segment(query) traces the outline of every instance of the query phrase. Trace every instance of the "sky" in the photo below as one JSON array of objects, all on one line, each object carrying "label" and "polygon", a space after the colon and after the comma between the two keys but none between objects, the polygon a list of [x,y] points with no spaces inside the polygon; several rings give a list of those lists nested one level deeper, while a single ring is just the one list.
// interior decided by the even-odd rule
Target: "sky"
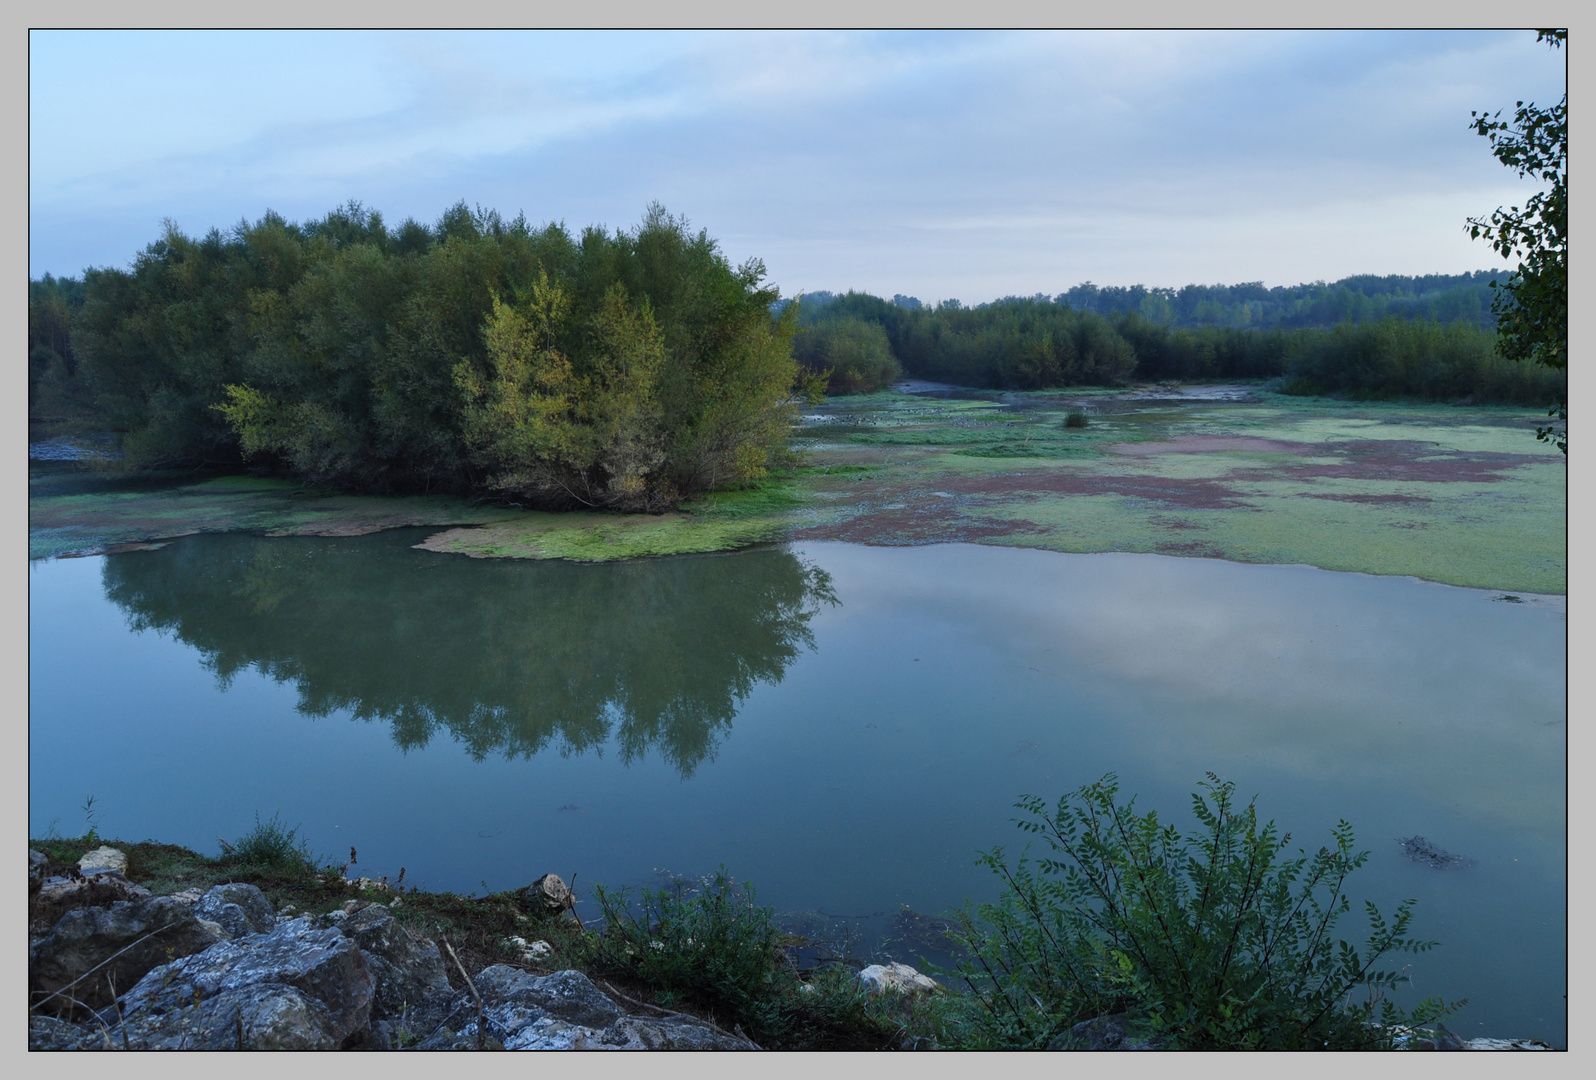
[{"label": "sky", "polygon": [[1469,126],[1471,110],[1554,103],[1566,90],[1564,58],[1524,31],[669,33],[485,32],[30,32],[29,276],[128,264],[170,218],[191,235],[259,218],[268,208],[300,221],[356,199],[395,225],[409,216],[430,223],[459,200],[533,221],[632,228],[653,200],[709,232],[735,264],[757,256],[783,294],[852,289],[974,304],[1006,295],[1054,294],[1075,285],[1291,284],[1360,274],[1456,273],[1507,265],[1463,231],[1466,218],[1521,201],[1536,188],[1499,164]]}]

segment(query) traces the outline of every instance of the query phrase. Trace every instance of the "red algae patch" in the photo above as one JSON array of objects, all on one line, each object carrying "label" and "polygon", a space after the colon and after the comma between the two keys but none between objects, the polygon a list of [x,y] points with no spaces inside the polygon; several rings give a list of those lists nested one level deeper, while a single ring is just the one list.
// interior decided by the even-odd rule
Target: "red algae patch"
[{"label": "red algae patch", "polygon": [[1184,435],[1171,440],[1106,444],[1103,449],[1120,455],[1141,457],[1169,453],[1199,453],[1226,452],[1310,454],[1323,451],[1321,447],[1311,444],[1236,435]]},{"label": "red algae patch", "polygon": [[1294,480],[1321,479],[1381,480],[1438,483],[1490,483],[1505,479],[1503,473],[1523,466],[1543,463],[1549,460],[1544,456],[1491,452],[1439,452],[1434,446],[1410,442],[1376,441],[1355,441],[1329,444],[1320,451],[1324,456],[1334,455],[1343,458],[1341,462],[1291,465],[1275,471],[1272,478]]},{"label": "red algae patch", "polygon": [[942,487],[951,492],[970,495],[1003,496],[1118,495],[1183,509],[1255,509],[1235,489],[1215,480],[1203,478],[1169,478],[1152,475],[1118,476],[1057,468],[1049,470],[973,478],[949,477],[941,480]]}]

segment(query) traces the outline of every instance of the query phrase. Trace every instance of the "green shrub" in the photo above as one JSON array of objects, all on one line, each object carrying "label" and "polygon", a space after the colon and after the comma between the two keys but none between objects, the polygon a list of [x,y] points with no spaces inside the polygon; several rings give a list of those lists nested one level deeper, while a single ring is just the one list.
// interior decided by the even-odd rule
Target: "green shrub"
[{"label": "green shrub", "polygon": [[298,837],[298,826],[285,829],[276,813],[268,822],[262,822],[257,811],[253,829],[234,843],[221,842],[222,854],[219,861],[225,864],[288,872],[310,872],[316,870],[316,862],[310,853],[306,842]]},{"label": "green shrub", "polygon": [[968,1046],[1041,1047],[1090,1016],[1124,1013],[1134,1033],[1173,1048],[1260,1049],[1375,1048],[1389,1044],[1392,1025],[1428,1023],[1456,1006],[1428,999],[1406,1013],[1384,996],[1406,977],[1374,966],[1386,953],[1426,951],[1435,944],[1407,937],[1414,901],[1403,902],[1389,922],[1367,903],[1370,934],[1361,950],[1333,936],[1337,921],[1350,907],[1343,889],[1348,875],[1365,863],[1367,852],[1353,854],[1353,829],[1344,820],[1331,830],[1334,844],[1298,858],[1280,858],[1291,836],[1279,836],[1272,821],[1260,827],[1254,803],[1237,810],[1233,784],[1210,777],[1192,800],[1199,827],[1188,835],[1116,801],[1117,781],[1111,774],[1060,799],[1051,816],[1040,798],[1027,797],[1015,805],[1027,814],[1018,827],[1044,841],[1051,854],[1033,864],[1025,855],[1012,868],[999,847],[981,858],[1006,884],[999,901],[961,912],[956,940],[969,953],[956,970],[972,990],[944,1023],[943,1040]]},{"label": "green shrub", "polygon": [[844,318],[803,329],[793,340],[794,359],[816,380],[822,375],[829,377],[823,392],[830,395],[868,393],[887,388],[902,377],[902,368],[893,353],[886,332],[878,325],[855,318]]},{"label": "green shrub", "polygon": [[582,960],[596,971],[651,988],[660,1004],[703,1012],[728,1031],[738,1026],[767,1049],[859,1049],[896,1047],[905,1029],[895,1002],[871,997],[849,968],[838,966],[816,973],[807,984],[787,959],[786,945],[794,942],[777,926],[772,908],[758,906],[752,884],[735,882],[724,869],[696,883],[680,882],[665,890],[641,889],[634,904],[630,890],[608,890],[596,885],[593,893],[604,915],[602,931],[584,936]]},{"label": "green shrub", "polygon": [[1067,413],[1064,426],[1071,429],[1080,429],[1088,426],[1088,416],[1083,410],[1077,409],[1072,409]]}]

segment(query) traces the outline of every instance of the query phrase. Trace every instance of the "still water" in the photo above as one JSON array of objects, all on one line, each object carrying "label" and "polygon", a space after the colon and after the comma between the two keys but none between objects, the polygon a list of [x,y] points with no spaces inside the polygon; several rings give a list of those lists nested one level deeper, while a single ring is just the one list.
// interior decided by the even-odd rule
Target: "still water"
[{"label": "still water", "polygon": [[[997,844],[1019,848],[1013,800],[1029,792],[1052,798],[1113,770],[1140,807],[1189,824],[1189,794],[1209,770],[1231,781],[1312,852],[1344,816],[1372,857],[1353,879],[1354,910],[1340,929],[1361,942],[1360,900],[1419,899],[1415,933],[1444,945],[1410,960],[1415,993],[1471,998],[1455,1027],[1467,1035],[1531,1036],[1566,1045],[1566,615],[1561,598],[1522,598],[1400,579],[1143,555],[1079,555],[967,545],[888,549],[822,542],[605,565],[479,560],[413,550],[425,532],[402,530],[353,539],[192,536],[156,550],[30,563],[30,835],[83,832],[82,801],[93,793],[102,834],[176,842],[207,852],[277,812],[329,857],[358,847],[358,872],[461,893],[517,887],[550,870],[589,884],[637,885],[728,868],[780,911],[852,922],[869,944],[904,906],[932,914],[997,891],[974,854]],[[1408,860],[1397,839],[1418,835],[1467,861],[1447,870]]]}]

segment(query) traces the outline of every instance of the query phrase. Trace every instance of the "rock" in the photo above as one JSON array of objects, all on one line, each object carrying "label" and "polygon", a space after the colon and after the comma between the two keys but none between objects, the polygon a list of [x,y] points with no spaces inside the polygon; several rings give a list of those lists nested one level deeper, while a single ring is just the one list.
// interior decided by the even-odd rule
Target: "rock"
[{"label": "rock", "polygon": [[1550,1051],[1556,1049],[1549,1044],[1537,1039],[1510,1039],[1477,1038],[1466,1040],[1464,1049],[1480,1051]]},{"label": "rock", "polygon": [[1051,1051],[1064,1050],[1150,1050],[1160,1048],[1156,1042],[1133,1039],[1128,1033],[1125,1014],[1116,1014],[1097,1017],[1074,1025],[1069,1032],[1054,1039],[1046,1048]]},{"label": "rock", "polygon": [[554,951],[553,946],[546,941],[540,940],[530,943],[520,936],[511,936],[503,939],[502,945],[515,953],[520,963],[535,964],[551,956]]},{"label": "rock", "polygon": [[198,888],[189,888],[170,894],[172,898],[189,905],[197,903],[204,896],[204,891]]},{"label": "rock", "polygon": [[115,902],[106,907],[81,908],[64,914],[48,936],[29,946],[30,989],[42,996],[61,990],[92,1008],[112,1001],[111,986],[125,992],[158,965],[174,957],[186,957],[214,945],[223,936],[197,920],[189,907],[167,897],[157,897],[131,902]]},{"label": "rock", "polygon": [[78,863],[79,872],[86,876],[111,871],[125,876],[128,868],[128,859],[125,853],[118,849],[104,845],[82,856]]},{"label": "rock", "polygon": [[29,886],[30,892],[37,889],[42,885],[49,860],[47,856],[30,848],[29,853]]},{"label": "rock", "polygon": [[[281,922],[268,934],[252,934],[221,943],[150,971],[119,1003],[130,1034],[136,1029],[151,1046],[169,1044],[181,1029],[189,1033],[188,1045],[235,1046],[239,1040],[237,1031],[223,1031],[215,1025],[245,1024],[245,1041],[269,1039],[264,1026],[273,1015],[293,1023],[295,1033],[281,1038],[340,1046],[368,1026],[374,990],[373,979],[364,955],[354,941],[335,929],[316,929],[308,919]],[[101,1017],[111,1024],[115,1017],[102,1010]],[[282,987],[297,991],[297,995],[280,992]],[[215,999],[225,999],[212,1007],[206,1005]]]},{"label": "rock", "polygon": [[228,937],[237,937],[248,934],[268,933],[276,926],[276,919],[269,902],[258,887],[246,884],[230,883],[213,887],[194,903],[192,909],[197,918],[218,923],[226,932]]},{"label": "rock", "polygon": [[860,971],[858,977],[871,994],[895,993],[911,995],[939,990],[940,985],[911,966],[895,962],[887,965],[871,965]]},{"label": "rock", "polygon": [[47,878],[41,885],[36,899],[41,904],[55,905],[63,913],[74,908],[103,906],[120,901],[131,901],[150,898],[149,890],[129,880],[119,872],[107,870],[88,876],[64,876]]},{"label": "rock", "polygon": [[556,915],[574,907],[576,898],[558,875],[550,873],[543,876],[517,893],[517,901],[523,909],[534,914]]},{"label": "rock", "polygon": [[338,923],[338,931],[355,942],[363,952],[375,982],[372,1017],[377,1020],[400,1016],[413,1006],[449,990],[444,959],[437,945],[429,939],[417,938],[397,923],[388,908],[380,904],[372,904]]},{"label": "rock", "polygon": [[1441,1024],[1437,1024],[1433,1031],[1415,1033],[1409,1044],[1409,1049],[1420,1050],[1441,1050],[1452,1051],[1463,1050],[1467,1048],[1464,1040]]},{"label": "rock", "polygon": [[300,988],[274,981],[222,990],[214,995],[178,1003],[162,1012],[146,1011],[126,1012],[127,1022],[112,1029],[112,1045],[120,1049],[125,1034],[128,1046],[136,1050],[329,1050],[341,1048],[344,1038],[342,1027],[325,1004]]},{"label": "rock", "polygon": [[[513,1050],[590,1049],[749,1049],[752,1044],[686,1017],[653,1018],[627,1015],[583,974],[571,970],[538,977],[505,965],[496,965],[483,970],[473,980],[483,1000],[488,1045]],[[468,990],[455,993],[443,1025],[417,1045],[417,1049],[474,1049],[478,1021],[475,1001]]]},{"label": "rock", "polygon": [[28,1050],[33,1051],[102,1049],[109,1048],[103,1029],[71,1023],[52,1016],[29,1014]]}]

